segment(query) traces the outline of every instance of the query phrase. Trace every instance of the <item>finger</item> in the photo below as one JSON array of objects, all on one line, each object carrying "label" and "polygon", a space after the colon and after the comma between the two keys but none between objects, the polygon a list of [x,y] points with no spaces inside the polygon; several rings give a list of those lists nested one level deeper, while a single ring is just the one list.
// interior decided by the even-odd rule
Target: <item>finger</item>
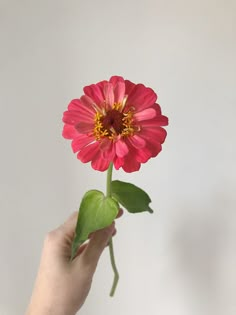
[{"label": "finger", "polygon": [[71,239],[73,239],[75,231],[77,221],[78,217],[78,212],[76,211],[69,216],[69,218],[58,228],[62,230],[65,235]]},{"label": "finger", "polygon": [[[93,236],[97,231],[90,233],[88,237],[88,239],[91,239]],[[115,236],[117,232],[116,228],[114,228],[114,230],[112,234],[112,236]]]},{"label": "finger", "polygon": [[116,219],[120,218],[123,214],[124,212],[122,208],[120,208],[118,213]]},{"label": "finger", "polygon": [[[85,243],[84,243],[80,246],[79,247],[76,254],[75,253],[74,259],[80,255],[84,251],[88,244],[88,242],[87,242]],[[117,231],[115,227],[114,230],[112,234],[112,237],[116,235]],[[95,232],[94,232],[90,234],[89,237],[91,239],[93,235]],[[108,243],[105,245],[108,246],[109,244],[109,240]]]},{"label": "finger", "polygon": [[79,247],[76,254],[75,255],[73,259],[74,259],[80,255],[81,253],[82,255],[82,253],[85,249],[87,247],[88,243],[87,242],[85,243],[80,246]]},{"label": "finger", "polygon": [[[117,231],[116,228],[112,234],[112,238],[113,237],[117,234]],[[110,239],[109,239],[106,245],[106,247],[109,246]]]},{"label": "finger", "polygon": [[[118,213],[116,217],[116,219],[120,218],[123,214],[124,213],[123,209],[120,208]],[[88,237],[90,240],[93,236],[95,232],[96,234],[96,231],[91,233],[90,233]],[[114,231],[112,235],[112,236],[116,235],[116,231],[117,232],[115,228]]]},{"label": "finger", "polygon": [[115,227],[114,230],[112,234],[112,237],[116,235],[117,231]]},{"label": "finger", "polygon": [[115,225],[113,222],[113,224],[106,228],[96,231],[92,236],[86,247],[80,256],[81,262],[85,265],[90,267],[94,272],[96,267],[96,266],[101,254],[106,246],[112,235],[115,229]]}]

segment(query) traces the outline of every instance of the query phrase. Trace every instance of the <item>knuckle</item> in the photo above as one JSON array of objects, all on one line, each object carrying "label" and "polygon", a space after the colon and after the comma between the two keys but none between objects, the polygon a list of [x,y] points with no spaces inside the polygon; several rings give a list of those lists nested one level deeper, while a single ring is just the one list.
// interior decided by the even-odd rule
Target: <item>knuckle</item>
[{"label": "knuckle", "polygon": [[47,233],[46,237],[45,238],[45,242],[49,244],[56,242],[61,236],[61,232],[60,228],[53,230]]},{"label": "knuckle", "polygon": [[78,216],[78,211],[73,211],[70,215],[67,221],[70,220],[68,221],[72,220],[75,220]]},{"label": "knuckle", "polygon": [[109,227],[107,228],[105,228],[102,232],[102,233],[104,237],[104,238],[108,238],[111,234],[111,230],[113,230]]}]

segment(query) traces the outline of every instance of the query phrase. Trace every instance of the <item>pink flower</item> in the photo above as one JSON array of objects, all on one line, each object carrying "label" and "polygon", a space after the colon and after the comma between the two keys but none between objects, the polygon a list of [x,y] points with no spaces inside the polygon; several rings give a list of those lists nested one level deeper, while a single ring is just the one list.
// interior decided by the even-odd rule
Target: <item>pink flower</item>
[{"label": "pink flower", "polygon": [[168,118],[162,115],[160,106],[156,102],[157,96],[151,88],[147,88],[142,84],[135,84],[118,76],[112,76],[109,81],[102,81],[84,88],[84,95],[79,99],[72,100],[63,116],[64,127],[63,132],[64,138],[72,140],[72,148],[78,159],[85,163],[90,162],[95,170],[104,171],[108,169],[110,163],[113,162],[116,169],[122,167],[125,172],[133,172],[139,170],[141,163],[146,163],[151,157],[155,157],[160,152],[167,133],[161,126],[168,126]]}]

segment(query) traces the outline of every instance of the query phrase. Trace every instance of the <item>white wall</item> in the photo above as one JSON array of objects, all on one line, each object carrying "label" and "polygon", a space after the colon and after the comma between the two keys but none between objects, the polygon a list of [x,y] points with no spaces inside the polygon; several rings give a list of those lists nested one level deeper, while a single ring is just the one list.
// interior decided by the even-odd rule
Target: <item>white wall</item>
[{"label": "white wall", "polygon": [[232,315],[236,313],[236,255],[235,248],[236,226],[235,202],[236,172],[235,126],[236,82],[236,2],[232,0],[168,0],[73,1],[59,0],[0,0],[0,139],[1,143],[0,164],[0,246],[1,250],[0,315],[23,314],[28,302],[38,264],[42,242],[46,232],[61,223],[78,206],[83,193],[90,188],[104,189],[105,174],[92,171],[89,165],[82,165],[71,152],[69,142],[61,138],[61,116],[70,100],[81,95],[83,86],[119,74],[135,82],[142,82],[156,90],[164,112],[170,119],[167,141],[160,156],[142,167],[141,172],[129,175],[118,171],[113,177],[133,182],[147,190],[152,197],[155,214],[126,215],[117,223],[118,231],[115,241],[115,251],[121,277],[115,299],[108,297],[112,278],[108,253],[104,254],[95,277],[91,293],[80,315],[104,314],[167,315]]}]

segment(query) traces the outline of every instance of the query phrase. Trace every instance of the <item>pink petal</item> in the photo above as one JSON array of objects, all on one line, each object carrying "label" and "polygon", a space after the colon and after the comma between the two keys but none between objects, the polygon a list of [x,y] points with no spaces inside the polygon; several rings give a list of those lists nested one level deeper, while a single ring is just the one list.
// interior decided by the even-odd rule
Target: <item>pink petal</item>
[{"label": "pink petal", "polygon": [[99,171],[103,171],[102,172],[108,169],[110,162],[110,161],[101,157],[101,154],[97,154],[93,159],[91,164],[93,168],[94,169]]},{"label": "pink petal", "polygon": [[[109,82],[106,80],[102,80],[104,81],[101,81],[95,84],[101,89],[101,90],[104,96],[104,93],[103,93],[105,85]],[[104,98],[105,100],[105,95]]]},{"label": "pink petal", "polygon": [[127,145],[126,144],[123,140],[119,140],[115,142],[115,146],[116,154],[118,157],[123,157],[128,154],[129,150]]},{"label": "pink petal", "polygon": [[155,103],[152,107],[156,110],[157,114],[157,115],[161,115],[161,108],[159,104]]},{"label": "pink petal", "polygon": [[162,148],[161,145],[164,141],[167,133],[166,130],[160,127],[155,128],[147,129],[142,129],[140,132],[140,136],[144,138],[146,141],[146,147],[143,149],[138,151],[137,154],[137,158],[139,162],[145,163],[150,157],[154,157],[160,152]]},{"label": "pink petal", "polygon": [[95,114],[93,116],[89,114],[81,109],[82,110],[78,111],[79,117],[79,122],[84,122],[92,124],[94,124],[94,120]]},{"label": "pink petal", "polygon": [[123,82],[124,84],[124,80],[123,77],[119,76],[112,76],[109,81],[109,82],[113,84],[114,88],[116,86],[118,82]]},{"label": "pink petal", "polygon": [[132,82],[128,80],[125,80],[125,84],[126,88],[125,93],[127,95],[129,95],[135,86],[136,85]]},{"label": "pink petal", "polygon": [[128,140],[133,147],[140,149],[144,147],[145,147],[146,143],[146,141],[144,139],[137,135],[132,136],[128,137]]},{"label": "pink petal", "polygon": [[108,159],[111,163],[112,162],[115,156],[115,147],[114,142],[110,140],[107,138],[106,138],[102,140],[100,147],[101,152],[104,159]]},{"label": "pink petal", "polygon": [[77,154],[77,158],[81,160],[84,163],[86,163],[92,160],[96,155],[99,149],[99,142],[95,142],[85,147]]},{"label": "pink petal", "polygon": [[132,148],[130,148],[130,150],[129,154],[125,156],[124,160],[124,164],[122,166],[123,170],[126,172],[130,173],[139,170],[141,165],[140,166],[140,162],[137,161],[136,156],[136,149]]},{"label": "pink petal", "polygon": [[130,159],[126,158],[124,163],[122,167],[125,172],[130,173],[132,172],[139,171],[139,170],[141,166],[141,165],[138,161],[134,160],[133,159],[133,163],[131,157]]},{"label": "pink petal", "polygon": [[76,137],[77,135],[78,137],[78,133],[77,130],[73,127],[75,126],[71,125],[65,124],[63,128],[62,135],[65,139],[72,139]]},{"label": "pink petal", "polygon": [[127,107],[135,107],[137,111],[140,111],[145,109],[153,105],[155,102],[157,98],[157,96],[154,91],[150,88],[146,88],[143,84],[137,84],[133,89],[129,95],[127,99]]},{"label": "pink petal", "polygon": [[166,130],[161,127],[155,127],[157,128],[150,127],[152,128],[142,128],[139,134],[140,136],[146,140],[146,142],[151,144],[155,146],[155,144],[159,143],[163,143],[164,142],[167,135],[167,134]]},{"label": "pink petal", "polygon": [[114,103],[114,98],[113,85],[111,83],[107,83],[106,85],[105,83],[104,89],[104,93],[106,104],[110,106],[108,107],[112,107],[112,106]]},{"label": "pink petal", "polygon": [[80,121],[80,113],[79,115],[78,111],[65,111],[63,114],[63,119],[62,117],[63,122],[67,124],[74,125]]},{"label": "pink petal", "polygon": [[75,99],[71,101],[68,106],[68,110],[73,110],[71,111],[75,110],[79,110],[78,109],[81,105],[81,101],[79,99]]},{"label": "pink petal", "polygon": [[79,100],[74,100],[70,103],[68,107],[69,109],[68,111],[64,112],[63,117],[63,122],[69,124],[74,125],[79,122],[82,121],[88,122],[92,122],[94,121],[95,113],[96,113],[94,108],[89,104],[84,103],[83,104],[84,100],[82,96],[83,101],[82,102]]},{"label": "pink petal", "polygon": [[79,134],[79,136],[77,132],[77,137],[73,140],[71,144],[73,152],[75,153],[79,151],[85,146],[94,141],[94,137],[92,136],[88,136],[83,134]]},{"label": "pink petal", "polygon": [[154,151],[153,147],[151,151],[149,150],[151,149],[146,147],[141,150],[137,150],[136,153],[136,158],[138,162],[143,163],[145,163],[155,154],[151,152],[155,152]]},{"label": "pink petal", "polygon": [[162,148],[162,147],[161,143],[159,143],[154,146],[148,143],[147,144],[147,148],[151,153],[153,158],[154,157],[155,157],[161,152]]},{"label": "pink petal", "polygon": [[90,123],[94,122],[94,118],[96,113],[96,111],[93,106],[92,100],[87,96],[83,95],[81,98],[81,105],[77,111],[77,114],[78,112],[80,119],[79,118],[80,123],[82,121],[89,123],[90,121]]},{"label": "pink petal", "polygon": [[94,101],[89,96],[85,95],[84,95],[80,98],[82,105],[81,104],[80,109],[89,113],[91,114],[89,115],[94,115],[95,111],[96,111],[95,109],[95,105],[96,105]]},{"label": "pink petal", "polygon": [[164,126],[168,125],[168,118],[166,116],[160,115],[153,118],[153,119],[142,121],[140,125],[146,127],[150,128],[151,127],[155,127]]},{"label": "pink petal", "polygon": [[101,107],[101,103],[102,105],[105,99],[103,92],[100,86],[96,84],[95,84],[88,86],[84,87],[84,93],[91,99],[100,107]]},{"label": "pink petal", "polygon": [[156,112],[154,108],[147,108],[147,109],[137,112],[134,116],[135,120],[137,121],[148,120],[154,118],[156,116]]},{"label": "pink petal", "polygon": [[114,99],[115,103],[121,103],[123,101],[125,93],[125,86],[124,82],[117,82],[117,83],[114,89]]},{"label": "pink petal", "polygon": [[94,123],[85,122],[81,121],[83,122],[79,122],[75,125],[75,129],[80,133],[85,134],[93,133],[94,125]]},{"label": "pink petal", "polygon": [[123,158],[116,156],[114,159],[114,165],[116,170],[118,170],[124,163],[124,158]]}]

